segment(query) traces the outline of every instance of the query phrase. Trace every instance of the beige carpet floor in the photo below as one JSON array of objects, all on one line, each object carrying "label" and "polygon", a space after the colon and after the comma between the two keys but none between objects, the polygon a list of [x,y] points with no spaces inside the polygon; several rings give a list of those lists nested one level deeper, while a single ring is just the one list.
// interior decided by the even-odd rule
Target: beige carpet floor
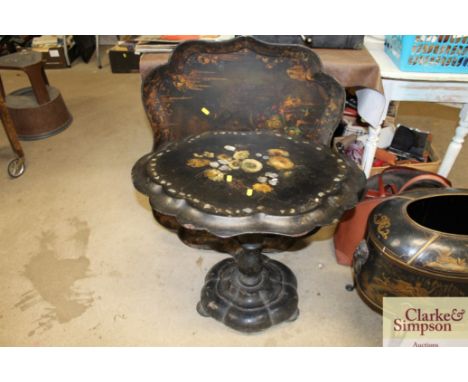
[{"label": "beige carpet floor", "polygon": [[[65,131],[46,140],[23,143],[27,161],[27,170],[23,176],[15,180],[9,178],[6,171],[7,164],[13,157],[4,135],[0,133],[0,292],[0,345],[55,345],[78,346],[84,345],[211,346],[379,346],[381,342],[381,317],[369,309],[354,292],[347,292],[344,286],[352,281],[350,269],[336,264],[329,235],[323,231],[302,250],[275,255],[275,259],[285,263],[295,272],[299,282],[300,316],[295,322],[279,325],[264,332],[251,335],[240,334],[211,319],[200,317],[195,309],[205,274],[211,266],[226,256],[222,254],[188,248],[153,220],[147,200],[133,189],[130,175],[131,167],[137,159],[152,148],[151,131],[143,111],[140,98],[140,78],[138,74],[112,74],[107,61],[101,71],[94,64],[75,63],[72,69],[48,71],[50,82],[59,88],[74,118],[73,124]],[[402,104],[399,119],[414,126],[434,131],[434,145],[443,154],[456,127],[458,110],[444,106],[419,104]],[[456,186],[468,187],[465,165],[468,151],[465,147],[452,173],[452,179]],[[24,76],[14,72],[2,72],[7,92],[27,84]]]}]

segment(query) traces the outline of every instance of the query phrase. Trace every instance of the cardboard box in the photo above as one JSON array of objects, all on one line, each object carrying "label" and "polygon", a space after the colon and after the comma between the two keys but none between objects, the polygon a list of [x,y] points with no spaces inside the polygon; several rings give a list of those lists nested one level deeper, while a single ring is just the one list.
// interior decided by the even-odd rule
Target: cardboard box
[{"label": "cardboard box", "polygon": [[[437,173],[439,167],[441,162],[440,157],[431,143],[429,150],[429,162],[423,162],[411,164],[403,164],[402,166],[414,168],[418,170],[425,171],[434,172],[432,173]],[[370,174],[370,176],[381,173],[385,169],[390,166],[381,166],[379,167],[372,167]]]},{"label": "cardboard box", "polygon": [[[32,50],[41,52],[43,56],[44,65],[46,69],[62,69],[68,67],[66,61],[64,51],[64,46],[59,47],[41,48],[32,48]],[[73,46],[68,53],[71,66],[71,64],[77,56],[75,46]]]},{"label": "cardboard box", "polygon": [[[437,173],[439,167],[441,162],[440,156],[432,145],[432,142],[429,151],[429,162],[424,162],[409,164],[403,164],[402,166],[414,168],[423,171],[427,171]],[[338,151],[337,147],[337,143],[341,143],[345,145],[349,144],[355,140],[358,136],[352,135],[344,137],[338,137],[334,139],[333,143],[334,149]],[[376,166],[371,168],[370,176],[381,173],[385,169],[390,166]]]},{"label": "cardboard box", "polygon": [[131,51],[120,49],[111,48],[109,51],[109,59],[112,73],[138,73],[139,69],[140,55],[136,54]]}]

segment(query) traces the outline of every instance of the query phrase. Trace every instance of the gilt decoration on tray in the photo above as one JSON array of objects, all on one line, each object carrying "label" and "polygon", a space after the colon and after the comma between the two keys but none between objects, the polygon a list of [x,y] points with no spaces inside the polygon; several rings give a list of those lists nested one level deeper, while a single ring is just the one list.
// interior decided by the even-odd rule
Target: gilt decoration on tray
[{"label": "gilt decoration on tray", "polygon": [[344,105],[344,90],[332,77],[322,72],[321,62],[313,51],[302,46],[265,44],[249,37],[242,37],[223,43],[215,43],[203,41],[195,41],[181,44],[174,52],[168,64],[157,68],[145,79],[142,89],[144,106],[155,134],[155,144],[180,139],[193,134],[216,129],[244,131],[258,129],[265,129],[326,144],[330,143],[334,130],[340,121]]}]

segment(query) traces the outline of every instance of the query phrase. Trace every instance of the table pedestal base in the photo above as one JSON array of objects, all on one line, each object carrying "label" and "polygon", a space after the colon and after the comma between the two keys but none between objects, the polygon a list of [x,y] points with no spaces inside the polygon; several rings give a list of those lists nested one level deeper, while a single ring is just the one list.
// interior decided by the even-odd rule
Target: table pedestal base
[{"label": "table pedestal base", "polygon": [[197,309],[202,316],[210,316],[236,330],[244,332],[253,332],[262,330],[284,321],[293,320],[298,317],[298,306],[297,283],[295,276],[288,267],[261,254],[261,244],[242,244],[243,252],[232,259],[226,259],[218,263],[208,272]]}]

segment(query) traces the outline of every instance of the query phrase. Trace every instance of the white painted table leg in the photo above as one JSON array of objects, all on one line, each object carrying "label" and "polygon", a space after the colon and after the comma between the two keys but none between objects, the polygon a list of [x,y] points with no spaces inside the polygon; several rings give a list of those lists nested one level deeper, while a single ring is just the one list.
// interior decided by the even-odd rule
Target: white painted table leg
[{"label": "white painted table leg", "polygon": [[374,159],[378,141],[381,129],[381,125],[379,125],[374,127],[370,126],[369,129],[369,134],[368,139],[366,143],[363,156],[362,169],[367,177],[369,177]]},{"label": "white painted table leg", "polygon": [[460,113],[460,120],[459,125],[456,130],[455,135],[449,145],[443,160],[437,173],[445,177],[447,177],[452,168],[455,161],[463,145],[465,136],[468,134],[468,104],[465,104],[462,109]]},{"label": "white painted table leg", "polygon": [[362,165],[362,169],[367,177],[369,177],[374,159],[381,130],[381,126],[387,114],[391,98],[386,98],[384,106],[381,117],[379,123],[374,126],[369,126],[369,136],[365,146],[363,157]]}]

